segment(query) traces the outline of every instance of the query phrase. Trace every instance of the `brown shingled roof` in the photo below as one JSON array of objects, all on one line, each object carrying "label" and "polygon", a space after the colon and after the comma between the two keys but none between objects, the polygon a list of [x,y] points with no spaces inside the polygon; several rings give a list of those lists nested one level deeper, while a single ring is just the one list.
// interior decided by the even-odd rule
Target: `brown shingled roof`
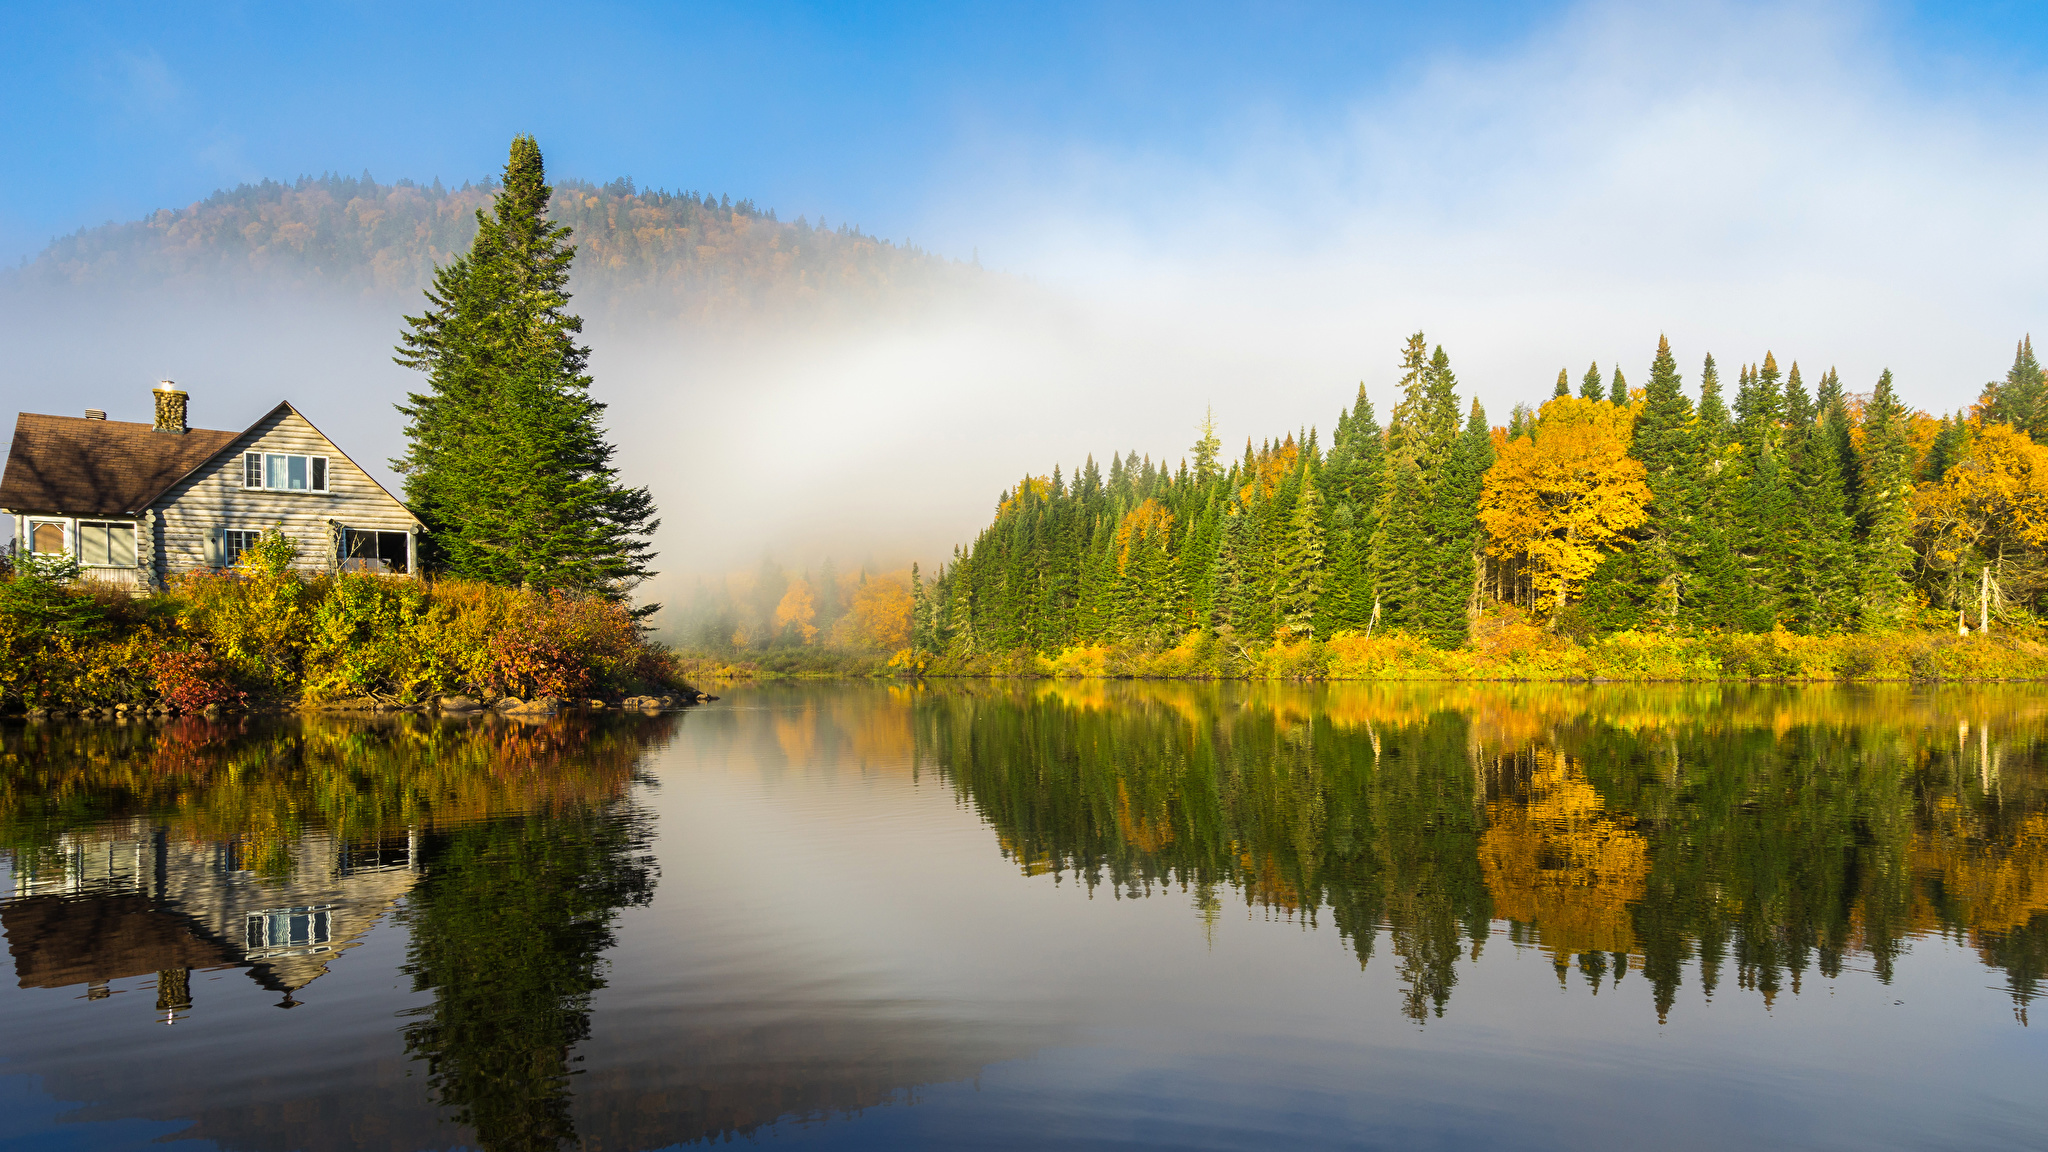
[{"label": "brown shingled roof", "polygon": [[170,968],[204,968],[233,964],[239,958],[222,943],[199,934],[185,918],[160,910],[140,895],[121,895],[83,900],[37,897],[0,904],[0,923],[4,928],[21,988],[49,988],[132,977]]},{"label": "brown shingled roof", "polygon": [[138,514],[166,489],[228,447],[241,433],[193,428],[182,435],[156,432],[151,424],[20,413],[0,486],[0,507],[14,511],[96,515]]}]

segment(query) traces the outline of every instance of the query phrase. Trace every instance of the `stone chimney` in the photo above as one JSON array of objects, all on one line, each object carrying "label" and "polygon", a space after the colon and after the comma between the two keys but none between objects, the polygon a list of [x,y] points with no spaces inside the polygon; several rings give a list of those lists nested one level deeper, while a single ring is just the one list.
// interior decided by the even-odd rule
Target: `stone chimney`
[{"label": "stone chimney", "polygon": [[187,393],[177,388],[173,381],[166,380],[160,382],[154,391],[155,431],[173,434],[183,434],[188,431],[187,418]]}]

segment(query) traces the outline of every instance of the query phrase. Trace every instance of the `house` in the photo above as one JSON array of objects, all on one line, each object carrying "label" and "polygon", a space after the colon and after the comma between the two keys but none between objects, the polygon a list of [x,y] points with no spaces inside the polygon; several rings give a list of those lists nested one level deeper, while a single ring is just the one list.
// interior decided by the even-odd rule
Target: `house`
[{"label": "house", "polygon": [[86,983],[88,999],[104,998],[110,982],[157,973],[160,1010],[176,1012],[190,1007],[189,970],[239,966],[261,987],[284,995],[286,1007],[343,952],[355,946],[422,877],[420,829],[352,842],[312,831],[292,842],[283,865],[253,872],[242,841],[184,840],[153,821],[133,819],[84,834],[62,836],[49,852],[19,863],[10,891],[0,891],[0,922],[21,988],[61,988]]},{"label": "house", "polygon": [[166,380],[153,391],[154,424],[109,421],[103,411],[88,409],[82,418],[20,413],[0,485],[0,513],[13,516],[16,545],[21,550],[75,556],[89,577],[142,589],[178,573],[228,569],[266,529],[276,528],[298,543],[300,565],[313,569],[413,573],[421,525],[408,509],[288,403],[280,403],[243,432],[188,427],[187,393]]}]

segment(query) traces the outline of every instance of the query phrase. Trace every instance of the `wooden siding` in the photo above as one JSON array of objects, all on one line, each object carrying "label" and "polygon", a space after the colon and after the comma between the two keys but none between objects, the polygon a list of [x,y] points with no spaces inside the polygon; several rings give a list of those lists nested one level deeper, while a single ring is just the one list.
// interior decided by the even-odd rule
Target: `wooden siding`
[{"label": "wooden siding", "polygon": [[[206,568],[211,534],[222,529],[265,530],[276,526],[299,545],[299,565],[311,569],[331,569],[338,561],[336,527],[411,533],[418,528],[414,517],[297,412],[282,407],[232,443],[221,455],[165,492],[152,507],[158,518],[153,535],[156,570],[167,574]],[[249,450],[327,456],[328,493],[244,489],[242,456]]]}]

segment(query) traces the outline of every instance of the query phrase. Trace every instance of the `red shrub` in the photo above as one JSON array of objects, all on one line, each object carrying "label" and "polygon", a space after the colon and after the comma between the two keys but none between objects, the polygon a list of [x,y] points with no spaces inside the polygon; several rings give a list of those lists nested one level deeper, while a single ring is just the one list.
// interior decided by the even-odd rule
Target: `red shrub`
[{"label": "red shrub", "polygon": [[210,705],[244,703],[248,694],[236,687],[228,670],[209,652],[202,648],[160,648],[151,662],[151,670],[157,692],[165,701],[184,712],[198,711]]}]

